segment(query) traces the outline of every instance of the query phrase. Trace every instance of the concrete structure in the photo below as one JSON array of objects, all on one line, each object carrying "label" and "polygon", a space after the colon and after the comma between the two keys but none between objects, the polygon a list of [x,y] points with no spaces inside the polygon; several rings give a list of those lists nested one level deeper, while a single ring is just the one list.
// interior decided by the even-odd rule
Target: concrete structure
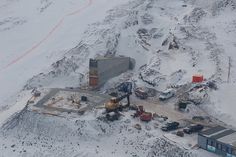
[{"label": "concrete structure", "polygon": [[118,57],[98,57],[95,59],[90,59],[89,68],[89,85],[92,87],[98,87],[102,85],[108,80],[113,77],[120,75],[120,74],[125,72],[130,69],[133,69],[134,65],[134,60],[129,57],[120,56]]},{"label": "concrete structure", "polygon": [[[41,99],[37,102],[30,105],[27,105],[30,110],[33,111],[41,113],[45,112],[48,113],[59,116],[59,114],[63,112],[72,113],[80,113],[86,111],[84,110],[89,110],[95,107],[103,106],[105,102],[108,102],[111,98],[111,96],[103,94],[100,94],[96,92],[78,89],[73,89],[67,88],[63,89],[59,88],[54,88],[49,90],[48,91],[48,92],[43,95]],[[83,102],[79,99],[83,96],[87,97],[87,101]],[[78,101],[80,106],[79,108],[77,104]],[[76,101],[73,104],[72,100]]]},{"label": "concrete structure", "polygon": [[198,143],[199,147],[200,147],[211,152],[213,152],[219,155],[227,157],[236,157],[236,131],[231,129],[228,129],[224,127],[220,126],[217,126],[210,129],[203,131],[198,134]]}]

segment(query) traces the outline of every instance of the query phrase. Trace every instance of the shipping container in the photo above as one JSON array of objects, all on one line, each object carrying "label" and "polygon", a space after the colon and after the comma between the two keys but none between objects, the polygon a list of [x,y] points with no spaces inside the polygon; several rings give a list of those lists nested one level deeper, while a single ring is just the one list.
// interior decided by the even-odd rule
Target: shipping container
[{"label": "shipping container", "polygon": [[98,77],[96,76],[90,76],[89,79],[89,86],[95,87],[98,86]]},{"label": "shipping container", "polygon": [[192,78],[192,82],[195,83],[199,83],[204,81],[204,79],[203,75],[193,75]]}]

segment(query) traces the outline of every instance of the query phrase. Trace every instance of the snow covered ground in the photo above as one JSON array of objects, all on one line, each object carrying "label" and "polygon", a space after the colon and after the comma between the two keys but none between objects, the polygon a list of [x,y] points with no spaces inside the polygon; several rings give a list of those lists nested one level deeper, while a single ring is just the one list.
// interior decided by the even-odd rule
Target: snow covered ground
[{"label": "snow covered ground", "polygon": [[82,35],[88,25],[104,18],[106,11],[121,3],[124,3],[124,0],[101,0],[97,1],[93,0],[73,0],[69,1],[41,0],[34,1],[26,0],[15,1],[2,0],[0,6],[0,75],[0,84],[1,88],[0,93],[0,108],[5,106],[6,100],[13,99],[16,94],[22,89],[28,79],[35,75],[48,69],[52,63],[62,58],[65,53],[77,45],[82,39]]},{"label": "snow covered ground", "polygon": [[[51,0],[39,0],[35,2],[28,0],[1,0],[0,5],[0,107],[2,117],[8,116],[18,107],[8,108],[16,103],[20,90],[29,90],[35,87],[66,87],[71,86],[76,87],[87,82],[88,66],[88,59],[97,55],[127,55],[137,60],[135,70],[124,76],[142,86],[151,86],[158,90],[163,90],[168,85],[176,85],[190,82],[193,74],[198,73],[203,74],[207,80],[216,80],[219,90],[209,92],[210,100],[201,106],[206,112],[235,127],[236,121],[234,100],[236,77],[235,51],[236,47],[236,0],[230,0],[104,0],[63,0],[59,1]],[[29,118],[25,118],[8,133],[8,139],[13,135],[23,138],[30,138],[26,141],[39,138],[44,139],[47,133],[41,135],[39,130],[47,126],[46,122],[55,120],[39,115],[44,121],[38,122],[38,118],[33,118],[29,125]],[[13,155],[17,156],[20,151],[27,156],[37,153],[41,156],[43,151],[45,156],[50,156],[51,152],[60,149],[66,150],[70,153],[74,151],[76,142],[71,144],[71,151],[65,148],[65,143],[55,138],[58,142],[58,147],[49,151],[44,149],[44,143],[39,149],[29,141],[28,146],[36,149],[27,148],[27,153],[20,147],[16,151],[5,149],[4,151],[19,152]],[[79,156],[94,156],[97,150],[92,151],[79,152]],[[18,125],[23,134],[16,134]],[[32,112],[22,116],[35,117]],[[50,147],[47,137],[43,142]],[[33,131],[37,134],[27,137],[27,133],[31,134]],[[32,125],[33,130],[23,130]],[[82,146],[84,151],[92,148]],[[230,59],[230,74],[228,78],[229,61]],[[58,156],[64,156],[63,152],[58,152]],[[17,141],[18,144],[24,145],[21,141]],[[112,154],[117,149],[111,149]],[[11,141],[15,141],[14,136]]]},{"label": "snow covered ground", "polygon": [[[95,110],[87,112],[81,116],[70,114],[64,114],[64,118],[42,114],[26,110],[22,110],[10,123],[5,124],[0,134],[1,139],[0,146],[1,153],[4,156],[23,156],[27,157],[34,156],[71,156],[90,157],[94,156],[109,157],[116,157],[145,156],[150,157],[157,156],[180,157],[198,157],[205,156],[214,157],[213,154],[197,150],[189,150],[189,140],[184,141],[174,135],[167,134],[154,127],[154,123],[160,123],[157,121],[153,121],[149,123],[144,122],[140,122],[140,120],[131,118],[131,112],[124,112],[124,114],[119,121],[111,122],[104,121],[102,118],[101,110]],[[133,127],[137,123],[141,125],[142,129],[138,130]],[[168,139],[173,139],[178,142],[177,144]]]},{"label": "snow covered ground", "polygon": [[212,103],[208,106],[206,107],[210,114],[217,116],[221,120],[228,124],[233,126],[235,129],[236,125],[236,116],[235,118],[236,104],[235,106],[236,99],[235,95],[236,91],[236,85],[231,83],[232,84],[224,84],[220,85],[219,90],[212,93],[211,98],[212,96]]}]

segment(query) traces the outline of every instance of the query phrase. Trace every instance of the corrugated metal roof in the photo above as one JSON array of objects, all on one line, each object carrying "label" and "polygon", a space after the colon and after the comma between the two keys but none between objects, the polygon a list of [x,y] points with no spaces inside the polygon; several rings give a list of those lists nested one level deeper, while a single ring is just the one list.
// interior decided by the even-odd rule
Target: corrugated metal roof
[{"label": "corrugated metal roof", "polygon": [[200,134],[208,138],[214,139],[218,141],[226,144],[231,145],[236,148],[236,131],[231,129],[228,129],[224,127],[220,126],[216,126],[216,127],[211,128],[207,130],[201,132]]},{"label": "corrugated metal roof", "polygon": [[234,133],[229,134],[225,136],[223,136],[217,140],[223,143],[227,143],[227,144],[235,146],[236,142],[236,133],[234,130]]},{"label": "corrugated metal roof", "polygon": [[226,129],[226,130],[215,135],[211,136],[211,138],[216,139],[220,139],[221,138],[232,134],[236,132],[235,131],[230,129]]},{"label": "corrugated metal roof", "polygon": [[207,136],[211,136],[211,135],[219,132],[226,129],[226,128],[221,126],[218,126],[211,128],[207,130],[201,132],[201,134]]}]

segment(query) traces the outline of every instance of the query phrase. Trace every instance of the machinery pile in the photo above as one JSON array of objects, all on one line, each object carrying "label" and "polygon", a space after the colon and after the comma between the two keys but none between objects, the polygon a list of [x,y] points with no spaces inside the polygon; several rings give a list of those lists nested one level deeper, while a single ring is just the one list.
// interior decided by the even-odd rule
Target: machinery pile
[{"label": "machinery pile", "polygon": [[[113,92],[109,94],[113,96],[106,104],[105,102],[105,110],[106,108],[105,116],[107,120],[111,121],[118,120],[121,115],[122,115],[121,111],[126,110],[134,110],[136,111],[134,115],[132,115],[135,119],[135,117],[139,117],[141,121],[149,122],[152,118],[152,113],[148,112],[145,111],[143,107],[144,106],[136,106],[130,105],[130,95],[132,95],[132,82],[122,82],[117,88],[116,86],[117,92]],[[127,98],[127,103],[126,105],[122,105],[122,104],[123,103],[119,102],[125,98]],[[136,89],[135,91],[137,91]]]}]

